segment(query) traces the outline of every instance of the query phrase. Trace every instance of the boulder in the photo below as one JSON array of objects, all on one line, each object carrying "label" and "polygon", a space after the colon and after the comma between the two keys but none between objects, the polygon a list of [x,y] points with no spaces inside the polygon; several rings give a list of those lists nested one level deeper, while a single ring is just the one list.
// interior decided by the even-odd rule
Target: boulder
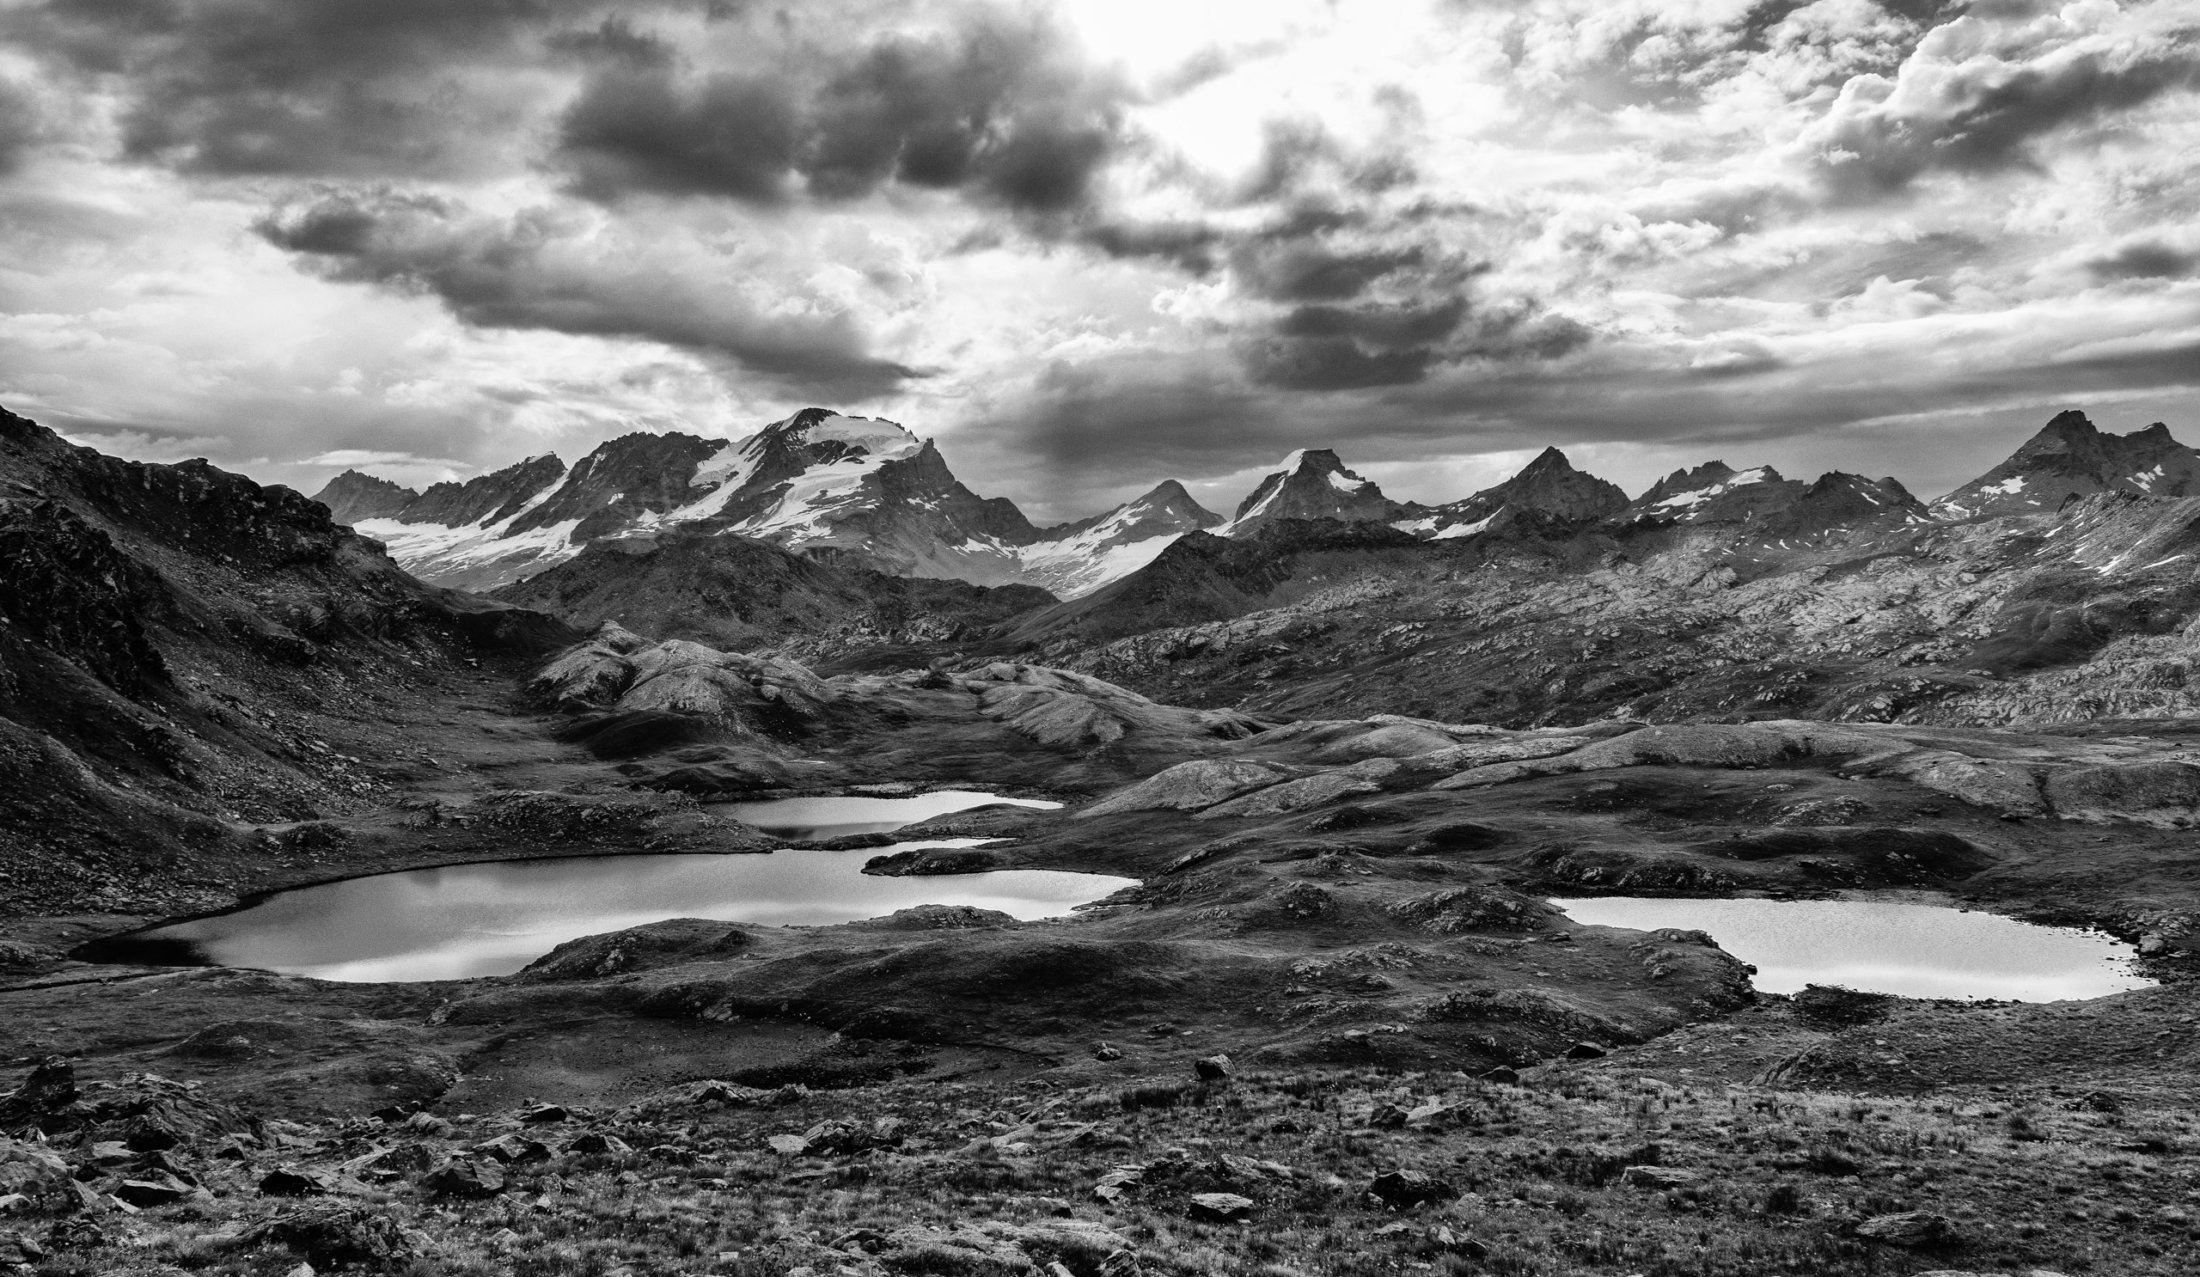
[{"label": "boulder", "polygon": [[71,1171],[67,1161],[44,1145],[0,1137],[0,1195],[21,1195],[27,1198],[36,1199],[64,1188],[71,1182]]},{"label": "boulder", "polygon": [[0,1097],[0,1129],[17,1130],[36,1125],[41,1119],[58,1113],[79,1097],[74,1075],[73,1063],[65,1057],[51,1056],[40,1061],[22,1083],[5,1097]]},{"label": "boulder", "polygon": [[1479,1075],[1480,1080],[1491,1083],[1506,1084],[1517,1084],[1520,1080],[1519,1072],[1509,1066],[1499,1065],[1485,1071]]},{"label": "boulder", "polygon": [[139,1178],[124,1179],[112,1195],[133,1206],[148,1208],[166,1205],[187,1199],[199,1191],[166,1172],[155,1172]]},{"label": "boulder", "polygon": [[1192,1218],[1217,1223],[1235,1223],[1249,1219],[1255,1207],[1255,1202],[1251,1199],[1237,1194],[1216,1192],[1193,1194],[1189,1200],[1189,1213]]},{"label": "boulder", "polygon": [[1194,1061],[1194,1072],[1201,1081],[1214,1082],[1228,1080],[1232,1074],[1232,1064],[1228,1054],[1219,1054],[1201,1058]]},{"label": "boulder", "polygon": [[566,1145],[565,1152],[570,1155],[625,1156],[632,1152],[631,1146],[616,1136],[600,1132],[588,1132],[577,1137]]},{"label": "boulder", "polygon": [[1447,1182],[1415,1170],[1398,1169],[1377,1174],[1370,1183],[1367,1191],[1386,1205],[1400,1209],[1420,1204],[1448,1200],[1458,1194]]},{"label": "boulder", "polygon": [[1886,1214],[1870,1217],[1854,1228],[1857,1236],[1905,1248],[1912,1248],[1937,1244],[1948,1240],[1953,1232],[1946,1217],[1922,1210]]},{"label": "boulder", "polygon": [[421,1181],[422,1188],[433,1196],[474,1199],[494,1196],[505,1190],[505,1175],[492,1163],[471,1160],[453,1159],[439,1165],[427,1173]]},{"label": "boulder", "polygon": [[1595,1043],[1586,1041],[1577,1041],[1565,1053],[1565,1058],[1573,1060],[1591,1060],[1603,1058],[1609,1053],[1605,1048]]},{"label": "boulder", "polygon": [[509,1133],[473,1146],[470,1152],[489,1157],[502,1164],[508,1165],[550,1160],[553,1154],[549,1146],[539,1141]]},{"label": "boulder", "polygon": [[397,1272],[414,1248],[387,1209],[331,1201],[302,1204],[249,1232],[244,1240],[247,1246],[275,1245],[299,1254],[318,1270],[355,1269],[370,1272]]},{"label": "boulder", "polygon": [[1102,1202],[1112,1204],[1134,1195],[1143,1188],[1147,1167],[1142,1164],[1128,1164],[1114,1167],[1097,1182],[1093,1195]]},{"label": "boulder", "polygon": [[328,1191],[329,1184],[325,1176],[281,1166],[262,1177],[257,1186],[260,1196],[297,1197],[319,1195]]},{"label": "boulder", "polygon": [[1664,1189],[1684,1186],[1698,1182],[1701,1176],[1696,1172],[1683,1169],[1649,1165],[1637,1165],[1626,1167],[1621,1176],[1622,1182],[1631,1186],[1655,1189]]}]

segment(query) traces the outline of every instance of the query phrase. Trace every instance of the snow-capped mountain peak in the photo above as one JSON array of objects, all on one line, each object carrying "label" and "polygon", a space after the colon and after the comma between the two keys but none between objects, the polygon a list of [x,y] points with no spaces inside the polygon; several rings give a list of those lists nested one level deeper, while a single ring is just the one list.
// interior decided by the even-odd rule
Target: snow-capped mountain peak
[{"label": "snow-capped mountain peak", "polygon": [[1278,519],[1334,518],[1344,521],[1387,521],[1406,509],[1384,496],[1377,485],[1346,468],[1336,453],[1328,449],[1299,449],[1286,456],[1278,469],[1266,475],[1240,504],[1230,522],[1218,530],[1218,534],[1241,538]]}]

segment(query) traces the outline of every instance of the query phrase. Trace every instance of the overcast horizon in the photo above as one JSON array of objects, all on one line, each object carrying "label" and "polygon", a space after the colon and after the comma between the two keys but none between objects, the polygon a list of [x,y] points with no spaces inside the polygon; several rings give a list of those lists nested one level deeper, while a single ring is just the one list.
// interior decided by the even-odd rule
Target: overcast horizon
[{"label": "overcast horizon", "polygon": [[2162,420],[2191,445],[2200,419],[2200,4],[1535,0],[769,4],[565,0],[116,0],[0,7],[0,404],[105,450],[158,461],[194,456],[311,492],[346,467],[420,487],[644,429],[739,437],[810,403],[893,419],[938,442],[961,480],[1046,522],[1092,514],[1172,476],[1224,511],[1290,449],[1328,446],[1395,498],[1445,502],[1504,478],[1547,444],[1630,490],[1713,457],[1807,479],[1832,468],[1895,477],[1928,498],[1983,472],[2065,406],[2120,434]]}]

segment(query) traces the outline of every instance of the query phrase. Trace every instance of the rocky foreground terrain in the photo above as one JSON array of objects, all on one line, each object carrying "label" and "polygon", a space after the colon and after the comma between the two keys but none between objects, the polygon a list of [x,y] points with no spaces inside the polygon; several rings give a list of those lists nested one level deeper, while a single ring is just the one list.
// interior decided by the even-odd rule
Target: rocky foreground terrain
[{"label": "rocky foreground terrain", "polygon": [[[866,610],[863,571],[760,545],[757,570],[800,585],[800,644],[617,615],[618,572],[527,606],[423,586],[315,503],[203,467],[102,459],[12,416],[1,421],[0,844],[0,1025],[0,1260],[45,1273],[779,1274],[1609,1273],[2190,1273],[2200,1258],[2200,1143],[2190,1079],[2200,1060],[2200,760],[2183,682],[2188,498],[2098,493],[2047,510],[1885,524],[1764,539],[1764,499],[1726,523],[1514,521],[1495,536],[1422,538],[1384,524],[1280,518],[1246,538],[1191,534],[1112,587],[994,620],[988,594],[897,595],[943,618],[911,630]],[[885,875],[1034,867],[1120,874],[1138,884],[1059,920],[932,905],[845,926],[779,928],[673,918],[563,945],[511,977],[379,985],[146,962],[114,936],[265,891],[390,869],[529,856],[764,851],[783,844],[730,817],[724,799],[977,785],[1062,808],[984,807],[834,847]],[[1612,893],[1923,899],[2108,930],[2137,946],[2154,987],[2080,1003],[1930,1002],[1820,989],[1773,997],[1707,934],[1581,925],[1564,897]],[[947,855],[876,853],[878,842],[986,838]],[[1537,484],[1610,504],[1546,464]]]}]

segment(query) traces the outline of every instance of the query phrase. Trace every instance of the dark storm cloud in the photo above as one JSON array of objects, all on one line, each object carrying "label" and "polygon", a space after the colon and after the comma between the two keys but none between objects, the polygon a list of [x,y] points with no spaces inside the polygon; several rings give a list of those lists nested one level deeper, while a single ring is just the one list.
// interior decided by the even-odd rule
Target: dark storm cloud
[{"label": "dark storm cloud", "polygon": [[0,19],[0,36],[78,75],[116,78],[126,91],[120,120],[127,154],[209,174],[350,176],[454,174],[499,163],[505,139],[524,119],[523,92],[464,72],[488,65],[518,66],[535,57],[533,39],[568,12],[593,7],[578,0],[235,0],[104,0],[100,3],[50,3],[16,10]]},{"label": "dark storm cloud", "polygon": [[583,242],[550,214],[535,211],[508,218],[480,217],[442,199],[394,193],[344,193],[266,217],[256,228],[268,242],[302,257],[323,277],[433,295],[463,321],[486,328],[538,329],[574,334],[651,340],[710,356],[813,397],[860,399],[882,394],[916,374],[911,369],[866,355],[863,335],[846,315],[796,316],[763,312],[724,282],[724,267],[707,261],[652,258]]},{"label": "dark storm cloud", "polygon": [[42,140],[44,132],[43,122],[35,104],[23,90],[5,81],[0,81],[0,177],[16,171],[26,153]]},{"label": "dark storm cloud", "polygon": [[1817,170],[1838,197],[1861,201],[1901,192],[1928,170],[1980,173],[2037,167],[2031,144],[2057,130],[2093,123],[2143,105],[2167,93],[2200,87],[2200,49],[2188,31],[2178,45],[2137,55],[2113,56],[2099,51],[2008,69],[1955,68],[1928,94],[1891,96],[1878,101],[1853,96],[1837,107],[1815,139]]},{"label": "dark storm cloud", "polygon": [[2121,245],[2086,261],[2085,267],[2100,279],[2180,278],[2192,274],[2200,263],[2200,253],[2178,248],[2158,240],[2142,240]]},{"label": "dark storm cloud", "polygon": [[718,195],[759,202],[775,202],[787,196],[803,132],[799,106],[788,85],[771,78],[725,73],[708,76],[693,85],[681,85],[669,70],[609,73],[594,80],[567,114],[562,125],[561,158],[573,174],[575,192],[605,202],[635,190],[680,195]]},{"label": "dark storm cloud", "polygon": [[784,201],[803,187],[813,197],[836,200],[859,198],[891,182],[932,189],[961,189],[1014,210],[1053,215],[1085,205],[1095,173],[1118,149],[1126,87],[1080,63],[1053,27],[977,16],[956,33],[923,39],[893,35],[833,60],[829,68],[783,66],[736,74],[684,75],[670,67],[607,71],[594,78],[563,119],[556,159],[574,174],[576,191],[606,203],[627,194],[716,195],[764,203]]}]

